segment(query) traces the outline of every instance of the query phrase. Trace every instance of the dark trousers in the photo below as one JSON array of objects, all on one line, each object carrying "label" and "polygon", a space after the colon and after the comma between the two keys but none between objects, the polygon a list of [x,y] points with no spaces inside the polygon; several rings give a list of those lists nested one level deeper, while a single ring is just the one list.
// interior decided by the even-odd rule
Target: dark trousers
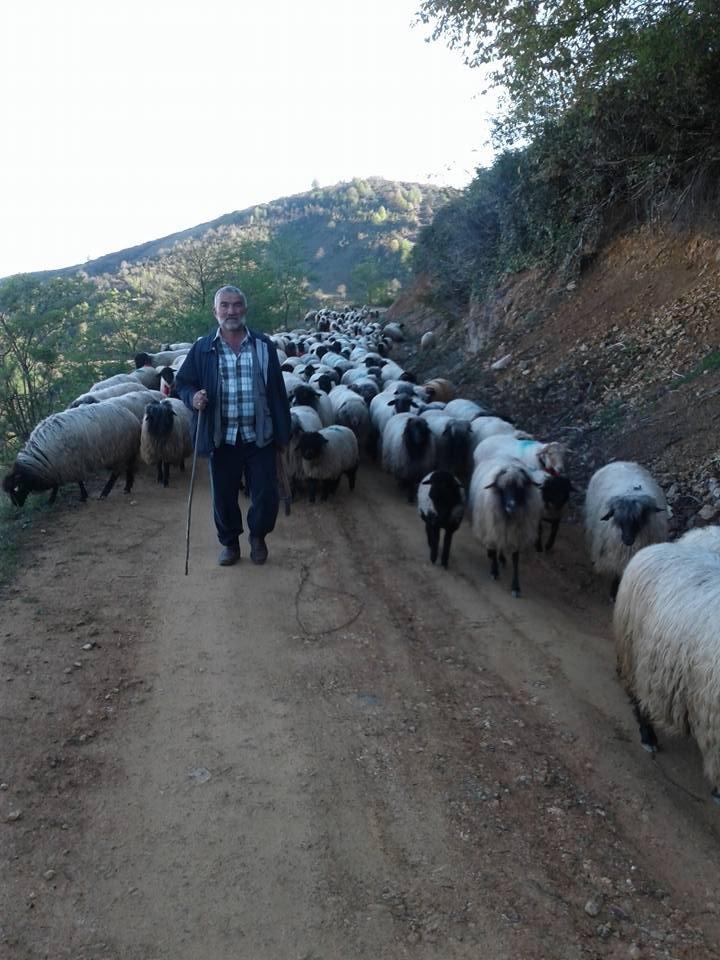
[{"label": "dark trousers", "polygon": [[250,505],[247,514],[250,537],[264,537],[274,529],[279,507],[279,497],[276,470],[276,453],[273,443],[260,448],[254,443],[239,443],[234,446],[223,444],[214,450],[209,461],[214,517],[219,542],[226,546],[234,546],[243,530],[242,517],[238,502],[238,498],[244,476],[249,493]]}]

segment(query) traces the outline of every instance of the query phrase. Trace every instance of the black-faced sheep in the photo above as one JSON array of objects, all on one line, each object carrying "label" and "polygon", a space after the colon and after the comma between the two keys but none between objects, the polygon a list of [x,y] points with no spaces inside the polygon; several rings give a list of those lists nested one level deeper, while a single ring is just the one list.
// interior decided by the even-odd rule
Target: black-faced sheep
[{"label": "black-faced sheep", "polygon": [[439,469],[432,472],[422,479],[418,485],[417,502],[419,514],[424,523],[429,547],[431,563],[435,563],[438,555],[440,535],[441,531],[445,530],[441,559],[442,566],[447,570],[452,538],[462,521],[465,509],[465,496],[463,488],[458,479],[448,471]]},{"label": "black-faced sheep", "polygon": [[519,568],[519,553],[535,544],[542,509],[542,499],[540,493],[540,485],[529,468],[520,460],[512,458],[499,458],[483,461],[476,466],[470,485],[470,500],[473,534],[486,550],[491,563],[490,572],[494,580],[499,577],[499,561],[509,554],[512,560],[513,570],[511,588],[513,596],[520,597]]},{"label": "black-faced sheep", "polygon": [[169,483],[170,466],[175,465],[184,470],[184,460],[192,454],[191,421],[189,411],[180,400],[170,398],[148,404],[142,424],[140,451],[142,460],[149,465],[157,465],[157,482],[167,487]]},{"label": "black-faced sheep", "polygon": [[370,419],[368,407],[363,398],[346,386],[337,386],[327,395],[334,413],[333,422],[350,428],[355,434],[361,448],[366,447],[370,434]]},{"label": "black-faced sheep", "polygon": [[308,384],[303,383],[287,391],[291,407],[298,406],[310,406],[317,412],[324,426],[329,426],[335,422],[335,414],[328,394]]},{"label": "black-faced sheep", "polygon": [[382,469],[395,477],[402,489],[406,491],[408,502],[414,502],[419,481],[436,466],[437,451],[435,438],[426,420],[410,413],[398,413],[386,423],[382,436]]},{"label": "black-faced sheep", "polygon": [[551,475],[538,471],[536,475],[536,480],[541,483],[541,495],[543,503],[543,509],[537,535],[536,550],[540,553],[543,549],[542,536],[542,524],[547,523],[551,528],[544,546],[546,552],[553,548],[561,520],[571,492],[574,488],[568,477]]},{"label": "black-faced sheep", "polygon": [[651,545],[639,551],[627,564],[617,594],[613,621],[619,677],[631,700],[639,726],[642,746],[651,753],[659,748],[653,722],[661,723],[677,734],[692,734],[701,751],[705,774],[711,785],[713,798],[720,804],[720,637],[717,626],[720,615],[720,539],[717,528],[705,528],[683,537],[677,542]]},{"label": "black-faced sheep", "polygon": [[587,489],[584,511],[585,533],[594,569],[599,574],[611,577],[611,597],[615,597],[622,573],[631,558],[643,547],[668,539],[668,514],[665,494],[646,469],[635,462],[618,461],[607,464],[593,474]]},{"label": "black-faced sheep", "polygon": [[107,402],[101,402],[82,406],[50,415],[36,426],[25,445],[18,455],[11,471],[3,480],[3,487],[15,505],[21,508],[30,492],[51,490],[50,504],[54,501],[59,487],[66,483],[75,482],[79,484],[81,500],[87,499],[85,482],[90,475],[101,469],[110,470],[110,476],[100,495],[102,499],[109,494],[120,473],[124,470],[126,478],[125,493],[132,489],[140,438],[140,422],[130,411]]},{"label": "black-faced sheep", "polygon": [[307,481],[310,502],[315,502],[319,481],[321,490],[321,500],[326,500],[329,494],[336,491],[342,475],[347,474],[350,489],[354,491],[356,474],[359,463],[359,450],[356,436],[350,428],[339,425],[333,425],[316,432],[305,432],[300,436],[298,445],[302,461],[303,472]]}]

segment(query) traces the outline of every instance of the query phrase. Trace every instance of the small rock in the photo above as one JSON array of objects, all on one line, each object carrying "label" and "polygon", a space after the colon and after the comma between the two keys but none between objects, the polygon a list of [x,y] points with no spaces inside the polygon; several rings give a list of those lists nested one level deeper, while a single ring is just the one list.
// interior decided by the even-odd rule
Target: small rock
[{"label": "small rock", "polygon": [[584,909],[587,914],[592,917],[596,917],[600,912],[601,907],[599,902],[595,899],[589,899],[585,905]]},{"label": "small rock", "polygon": [[717,514],[719,509],[717,505],[713,504],[707,504],[702,507],[699,513],[700,518],[704,520],[709,520],[714,518]]},{"label": "small rock", "polygon": [[641,960],[642,956],[642,951],[637,944],[632,944],[629,949],[628,954],[630,960]]},{"label": "small rock", "polygon": [[6,822],[15,822],[19,820],[22,816],[22,811],[18,810],[12,810],[7,814],[6,818]]},{"label": "small rock", "polygon": [[9,785],[7,783],[3,782],[4,783],[0,783],[0,791],[5,791],[9,789]]},{"label": "small rock", "polygon": [[95,643],[93,642],[89,642],[82,645],[82,649],[85,651],[89,651],[93,649],[95,647]]},{"label": "small rock", "polygon": [[604,924],[600,924],[596,929],[597,935],[603,940],[607,940],[611,936],[613,931],[611,926]]},{"label": "small rock", "polygon": [[506,354],[490,365],[490,370],[497,371],[505,369],[509,364],[512,358],[512,354]]},{"label": "small rock", "polygon": [[63,672],[66,674],[68,674],[72,673],[72,668],[70,667],[66,667]]},{"label": "small rock", "polygon": [[50,881],[54,879],[56,875],[54,869],[50,869],[45,872],[43,876],[46,881]]}]

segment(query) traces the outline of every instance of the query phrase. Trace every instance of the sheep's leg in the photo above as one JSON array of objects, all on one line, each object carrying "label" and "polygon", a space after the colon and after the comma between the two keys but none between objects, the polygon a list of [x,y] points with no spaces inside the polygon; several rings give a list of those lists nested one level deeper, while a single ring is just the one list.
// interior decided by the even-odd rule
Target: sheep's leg
[{"label": "sheep's leg", "polygon": [[428,518],[425,523],[427,539],[430,550],[430,557],[431,563],[435,563],[437,559],[439,544],[440,530],[439,523]]},{"label": "sheep's leg", "polygon": [[[119,476],[119,472],[111,472],[107,482],[103,488],[99,496],[99,500],[107,497],[111,491],[113,487]],[[130,492],[127,489],[127,483],[126,486],[126,492]]]},{"label": "sheep's leg", "polygon": [[126,466],[124,493],[130,493],[132,489],[134,483],[135,471],[135,463],[134,461]]},{"label": "sheep's leg", "polygon": [[512,595],[519,598],[521,594],[519,580],[519,551],[514,551],[511,555],[512,565],[513,571],[512,575],[511,588]]},{"label": "sheep's leg", "polygon": [[657,752],[659,748],[656,734],[651,721],[648,715],[642,708],[637,698],[631,696],[630,700],[635,716],[638,722],[642,747],[648,752],[653,753]]},{"label": "sheep's leg", "polygon": [[559,526],[560,520],[550,520],[550,534],[546,542],[545,547],[545,551],[551,550],[554,544],[557,534]]},{"label": "sheep's leg", "polygon": [[58,490],[58,484],[52,487],[50,496],[49,497],[47,503],[48,506],[52,505],[55,501],[57,496]]},{"label": "sheep's leg", "polygon": [[163,461],[163,478],[162,482],[164,487],[169,487],[170,463],[166,461]]},{"label": "sheep's leg", "polygon": [[308,478],[309,503],[316,503],[317,486],[318,486],[317,478]]},{"label": "sheep's leg", "polygon": [[347,474],[349,485],[350,490],[355,490],[355,485],[356,479],[357,467],[353,469],[348,471],[347,470]]},{"label": "sheep's leg", "polygon": [[496,549],[488,549],[487,554],[491,562],[490,570],[490,574],[493,580],[497,580],[499,576],[498,558]]},{"label": "sheep's leg", "polygon": [[81,502],[86,502],[88,498],[88,493],[83,481],[79,481],[80,497]]},{"label": "sheep's leg", "polygon": [[540,520],[538,524],[538,531],[536,540],[534,545],[537,552],[542,552],[543,548],[542,541],[542,520]]},{"label": "sheep's leg", "polygon": [[161,459],[157,465],[156,477],[156,481],[159,485],[163,483],[163,463]]},{"label": "sheep's leg", "polygon": [[616,599],[617,593],[619,588],[620,580],[620,576],[615,576],[612,581],[610,589],[610,596],[613,603]]},{"label": "sheep's leg", "polygon": [[450,549],[454,531],[452,528],[446,528],[443,543],[441,563],[444,569],[448,568]]}]

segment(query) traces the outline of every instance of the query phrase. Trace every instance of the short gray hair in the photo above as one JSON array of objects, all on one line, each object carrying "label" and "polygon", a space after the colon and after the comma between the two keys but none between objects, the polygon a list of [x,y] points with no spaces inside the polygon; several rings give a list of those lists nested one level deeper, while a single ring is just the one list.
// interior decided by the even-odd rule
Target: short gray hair
[{"label": "short gray hair", "polygon": [[216,311],[217,309],[219,299],[223,293],[234,293],[240,296],[246,309],[247,309],[247,298],[243,291],[236,286],[232,285],[225,285],[218,289],[214,295],[213,306]]}]

